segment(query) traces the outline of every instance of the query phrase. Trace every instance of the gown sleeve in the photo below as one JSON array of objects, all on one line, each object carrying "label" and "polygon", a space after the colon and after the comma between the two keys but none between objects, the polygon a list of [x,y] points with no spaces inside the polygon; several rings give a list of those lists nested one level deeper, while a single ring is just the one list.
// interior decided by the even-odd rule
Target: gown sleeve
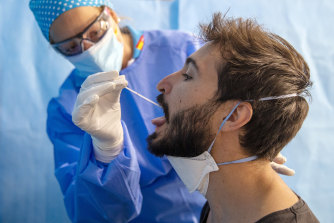
[{"label": "gown sleeve", "polygon": [[124,149],[117,157],[108,164],[101,163],[94,158],[92,143],[90,135],[86,133],[72,123],[71,114],[76,97],[77,92],[67,80],[62,87],[60,92],[60,96],[51,100],[48,106],[47,133],[54,146],[55,174],[61,188],[64,198],[65,205],[68,215],[73,222],[127,222],[139,215],[142,204],[142,193],[139,185],[140,171],[135,150],[131,141],[126,125],[122,122],[124,134]]}]

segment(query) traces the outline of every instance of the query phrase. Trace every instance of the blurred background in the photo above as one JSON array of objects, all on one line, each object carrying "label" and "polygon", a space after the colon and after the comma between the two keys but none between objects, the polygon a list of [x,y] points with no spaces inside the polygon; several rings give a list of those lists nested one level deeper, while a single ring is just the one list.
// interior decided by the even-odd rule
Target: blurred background
[{"label": "blurred background", "polygon": [[[334,152],[333,148],[334,142],[334,75],[334,43],[333,39],[334,5],[332,0],[279,0],[274,1],[262,0],[128,0],[114,0],[115,11],[124,19],[123,24],[128,24],[140,29],[177,29],[198,34],[198,23],[209,21],[213,12],[220,11],[234,17],[253,17],[270,31],[278,34],[290,42],[304,57],[310,66],[312,80],[314,84],[311,91],[313,98],[310,104],[310,112],[301,130],[296,137],[282,152],[288,159],[287,165],[296,170],[296,176],[283,178],[293,190],[304,198],[321,222],[334,222],[334,211],[332,203],[334,199],[333,178],[334,166],[333,162]],[[58,94],[58,88],[73,67],[52,49],[42,35],[28,7],[29,0],[6,0],[6,4],[0,4],[0,170],[0,222],[52,223],[69,222],[65,211],[59,186],[54,176],[53,148],[46,134],[46,109],[48,101]]]}]

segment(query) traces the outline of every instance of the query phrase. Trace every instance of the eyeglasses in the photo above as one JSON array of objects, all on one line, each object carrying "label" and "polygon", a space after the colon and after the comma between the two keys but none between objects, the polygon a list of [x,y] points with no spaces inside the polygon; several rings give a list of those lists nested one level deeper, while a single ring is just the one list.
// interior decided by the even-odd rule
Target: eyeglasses
[{"label": "eyeglasses", "polygon": [[81,53],[85,50],[84,47],[84,42],[82,41],[87,41],[93,45],[103,38],[107,31],[110,27],[110,15],[109,15],[107,7],[103,6],[102,7],[102,11],[100,15],[89,25],[81,32],[74,36],[62,41],[57,43],[51,44],[51,46],[61,53],[66,56],[73,56],[77,55]]}]

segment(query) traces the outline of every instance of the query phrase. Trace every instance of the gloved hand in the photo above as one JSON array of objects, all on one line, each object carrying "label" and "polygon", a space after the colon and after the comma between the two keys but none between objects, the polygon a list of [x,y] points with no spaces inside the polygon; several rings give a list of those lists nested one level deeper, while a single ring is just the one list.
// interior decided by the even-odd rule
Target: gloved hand
[{"label": "gloved hand", "polygon": [[72,121],[79,127],[91,135],[96,159],[103,162],[108,163],[120,153],[123,147],[123,131],[121,121],[120,94],[123,88],[127,86],[127,81],[123,75],[119,76],[118,71],[113,71],[109,72],[102,72],[91,75],[86,79],[82,85],[75,104],[72,114]]},{"label": "gloved hand", "polygon": [[286,162],[286,158],[280,153],[274,158],[273,162],[271,162],[271,166],[277,173],[289,176],[293,176],[295,173],[295,171],[294,170],[287,167],[288,166],[282,165]]}]

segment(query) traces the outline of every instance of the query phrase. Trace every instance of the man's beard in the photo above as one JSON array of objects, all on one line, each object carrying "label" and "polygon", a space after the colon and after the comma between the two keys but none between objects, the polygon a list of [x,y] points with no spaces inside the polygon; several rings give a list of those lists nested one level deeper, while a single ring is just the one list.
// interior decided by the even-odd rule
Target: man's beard
[{"label": "man's beard", "polygon": [[158,100],[162,106],[165,113],[166,121],[169,124],[165,130],[160,132],[162,135],[159,140],[156,132],[147,137],[148,146],[148,150],[153,154],[157,156],[161,156],[165,155],[181,157],[195,157],[207,150],[215,136],[211,134],[210,121],[217,107],[217,102],[208,102],[203,105],[198,105],[179,112],[171,117],[171,120],[167,120],[169,116],[168,111],[168,106],[163,100],[162,96],[158,96]]}]

